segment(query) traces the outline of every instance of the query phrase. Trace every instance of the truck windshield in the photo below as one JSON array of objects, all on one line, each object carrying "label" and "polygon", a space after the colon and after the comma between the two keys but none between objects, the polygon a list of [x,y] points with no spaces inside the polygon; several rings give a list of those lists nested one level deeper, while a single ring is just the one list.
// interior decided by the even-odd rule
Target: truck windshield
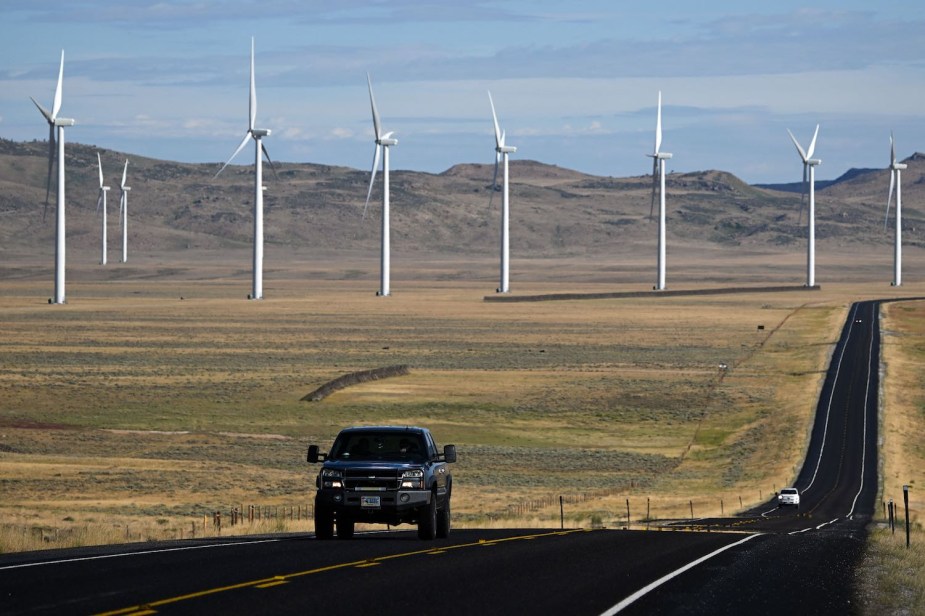
[{"label": "truck windshield", "polygon": [[335,442],[332,448],[331,458],[341,460],[425,460],[425,446],[420,434],[399,432],[354,432],[340,435]]}]

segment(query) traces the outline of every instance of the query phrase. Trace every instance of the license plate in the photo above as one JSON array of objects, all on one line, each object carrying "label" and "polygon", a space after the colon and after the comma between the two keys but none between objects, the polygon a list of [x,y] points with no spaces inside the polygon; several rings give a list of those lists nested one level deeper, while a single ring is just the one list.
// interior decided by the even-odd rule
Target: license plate
[{"label": "license plate", "polygon": [[381,506],[380,499],[382,498],[379,496],[360,496],[360,503],[362,508],[380,508]]}]

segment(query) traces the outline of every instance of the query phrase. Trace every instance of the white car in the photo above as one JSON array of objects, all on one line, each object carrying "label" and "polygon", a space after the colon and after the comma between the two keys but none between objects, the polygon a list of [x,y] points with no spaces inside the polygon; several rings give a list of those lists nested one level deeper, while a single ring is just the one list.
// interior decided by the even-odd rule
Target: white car
[{"label": "white car", "polygon": [[795,488],[783,488],[778,496],[778,503],[780,507],[787,506],[794,506],[799,507],[800,503],[800,496],[799,491]]}]

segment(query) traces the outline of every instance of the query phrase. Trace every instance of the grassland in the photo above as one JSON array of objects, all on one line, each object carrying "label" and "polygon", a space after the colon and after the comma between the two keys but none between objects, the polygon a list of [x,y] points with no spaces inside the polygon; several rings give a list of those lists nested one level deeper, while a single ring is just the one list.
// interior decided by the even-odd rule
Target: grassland
[{"label": "grassland", "polygon": [[[0,291],[0,551],[213,534],[212,513],[223,511],[223,533],[309,529],[310,523],[288,519],[288,509],[309,506],[314,470],[303,461],[307,444],[327,445],[344,424],[409,423],[431,426],[441,443],[455,442],[460,451],[454,496],[455,524],[474,526],[549,526],[559,524],[558,496],[564,496],[567,525],[625,525],[627,500],[632,524],[668,518],[727,513],[757,503],[794,478],[801,461],[822,376],[849,305],[859,298],[925,294],[925,287],[849,282],[825,283],[821,291],[700,297],[668,297],[519,304],[486,303],[481,298],[492,288],[485,264],[424,259],[415,267],[426,282],[393,281],[393,297],[374,297],[375,281],[357,263],[325,263],[269,273],[265,301],[246,302],[247,273],[216,262],[203,264],[194,276],[168,262],[141,258],[127,271],[76,268],[65,306],[47,306],[48,281],[37,280],[29,267],[7,269]],[[921,467],[921,440],[895,445],[896,438],[921,433],[914,421],[922,418],[922,317],[918,303],[888,307],[884,389],[884,497],[898,498],[895,486],[914,481]],[[600,282],[601,270],[584,262],[539,260],[515,281],[515,293],[639,290],[625,281]],[[875,532],[863,585],[874,606],[896,577],[883,563],[904,562],[903,569],[921,577],[922,565],[897,559],[895,540]],[[408,364],[411,375],[354,386],[317,403],[299,401],[307,392],[343,373],[394,364]],[[730,282],[711,268],[712,253],[672,270],[677,287],[720,287]],[[262,509],[261,522],[228,529],[231,507]],[[764,271],[776,283],[789,265],[786,257]],[[634,278],[643,265],[631,261],[618,277]],[[740,261],[752,273],[760,258]],[[735,287],[753,278],[737,274]]]},{"label": "grassland", "polygon": [[[921,513],[925,507],[925,496],[921,492],[921,474],[925,464],[925,399],[922,384],[925,380],[925,306],[922,302],[889,304],[884,308],[883,347],[884,386],[881,394],[882,404],[880,494],[882,504],[892,500],[896,506],[898,519],[894,533],[885,523],[885,513],[881,505],[879,516],[881,520],[872,530],[863,565],[859,574],[865,610],[872,614],[925,614],[925,530],[922,525]],[[911,547],[907,550],[904,523],[903,485],[909,485],[909,507],[911,523]]]}]

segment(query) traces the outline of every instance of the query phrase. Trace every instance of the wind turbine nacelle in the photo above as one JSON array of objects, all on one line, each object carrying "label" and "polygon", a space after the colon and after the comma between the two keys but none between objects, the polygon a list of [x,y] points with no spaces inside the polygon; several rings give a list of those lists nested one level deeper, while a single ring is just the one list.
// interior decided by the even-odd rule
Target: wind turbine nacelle
[{"label": "wind turbine nacelle", "polygon": [[661,152],[657,153],[655,157],[659,160],[667,160],[671,159],[673,155],[670,153]]},{"label": "wind turbine nacelle", "polygon": [[821,159],[808,159],[806,162],[807,165],[812,166],[817,166],[821,164]]},{"label": "wind turbine nacelle", "polygon": [[251,132],[254,138],[259,138],[271,135],[271,129],[252,129]]},{"label": "wind turbine nacelle", "polygon": [[516,153],[518,147],[514,146],[501,146],[496,150],[502,154],[509,154]]},{"label": "wind turbine nacelle", "polygon": [[393,138],[382,138],[377,141],[379,145],[386,146],[394,146],[398,144],[398,140]]},{"label": "wind turbine nacelle", "polygon": [[54,125],[57,127],[68,127],[73,126],[77,123],[75,119],[61,118],[59,117],[54,120]]},{"label": "wind turbine nacelle", "polygon": [[892,169],[897,171],[906,170],[908,166],[907,164],[897,163],[893,163],[891,166]]}]

